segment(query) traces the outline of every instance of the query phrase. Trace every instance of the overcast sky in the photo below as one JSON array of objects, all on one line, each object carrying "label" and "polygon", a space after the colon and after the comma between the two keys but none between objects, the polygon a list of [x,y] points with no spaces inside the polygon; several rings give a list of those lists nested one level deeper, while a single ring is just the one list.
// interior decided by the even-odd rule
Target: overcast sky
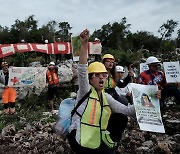
[{"label": "overcast sky", "polygon": [[114,21],[120,22],[123,17],[127,17],[127,23],[131,25],[130,29],[134,34],[134,32],[144,30],[152,33],[157,36],[159,35],[158,30],[162,24],[167,22],[167,20],[172,19],[179,22],[179,24],[173,36],[176,37],[177,31],[180,27],[180,0],[0,0],[0,25],[9,27],[14,24],[16,19],[23,21],[31,15],[35,15],[35,20],[38,20],[38,26],[42,26],[43,24],[47,24],[50,20],[54,20],[57,22],[61,22],[66,21],[73,27],[71,32],[75,35],[80,33],[83,29],[88,28],[91,33],[96,29],[100,29],[104,24],[111,23],[116,22]]}]

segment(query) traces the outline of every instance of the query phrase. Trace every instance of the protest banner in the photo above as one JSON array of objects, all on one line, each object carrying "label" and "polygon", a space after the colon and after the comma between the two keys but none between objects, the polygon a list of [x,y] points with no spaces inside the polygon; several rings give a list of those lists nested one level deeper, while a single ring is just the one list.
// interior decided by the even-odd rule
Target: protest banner
[{"label": "protest banner", "polygon": [[159,86],[153,85],[143,85],[132,83],[131,83],[133,99],[134,104],[136,112],[136,115],[139,126],[141,130],[155,132],[165,133],[164,127],[161,116],[159,101],[155,96],[156,91],[157,93],[158,87]]},{"label": "protest banner", "polygon": [[[27,43],[9,44],[0,44],[0,58],[1,58],[12,55],[16,52],[24,53],[25,52],[32,52],[32,51],[44,53],[49,54],[72,54],[72,47],[74,51],[74,56],[78,56],[78,55],[80,48],[80,43],[79,36],[75,36],[77,37],[73,37],[72,41],[72,45],[71,42],[59,42],[43,44],[33,43]],[[88,45],[88,53],[91,54],[101,54],[101,51],[102,47],[100,42],[89,42]]]},{"label": "protest banner", "polygon": [[16,52],[20,52],[21,53],[25,52],[29,52],[33,51],[38,52],[49,54],[70,54],[72,53],[71,44],[70,42],[58,42],[54,43],[45,44],[31,43],[26,43],[10,44],[6,44],[0,45],[0,58],[1,58],[12,55]]},{"label": "protest banner", "polygon": [[147,64],[145,63],[140,63],[140,73],[145,71],[148,70],[149,70],[149,68]]},{"label": "protest banner", "polygon": [[[73,39],[71,40],[72,44],[72,47],[73,61],[79,61],[79,55],[81,44],[80,37],[78,36],[74,36],[70,39]],[[96,54],[101,54],[102,48],[101,42],[88,42],[88,53],[87,57],[89,54],[98,55]]]},{"label": "protest banner", "polygon": [[38,88],[39,87],[45,87],[46,83],[46,74],[47,68],[45,67],[10,67],[9,70],[9,79],[8,86],[17,87],[30,86],[34,86]]},{"label": "protest banner", "polygon": [[180,68],[179,61],[174,61],[176,62],[163,62],[164,70],[167,83],[180,83]]},{"label": "protest banner", "polygon": [[72,49],[73,61],[79,61],[79,55],[81,44],[80,37],[79,36],[75,36],[71,38],[72,45]]}]

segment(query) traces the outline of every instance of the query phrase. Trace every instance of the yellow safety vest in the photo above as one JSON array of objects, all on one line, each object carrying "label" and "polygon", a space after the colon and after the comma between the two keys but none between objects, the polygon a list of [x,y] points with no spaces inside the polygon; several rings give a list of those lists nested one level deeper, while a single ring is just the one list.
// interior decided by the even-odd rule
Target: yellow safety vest
[{"label": "yellow safety vest", "polygon": [[116,85],[114,79],[113,80],[112,75],[111,75],[107,78],[105,86],[105,89],[111,88],[115,88]]},{"label": "yellow safety vest", "polygon": [[94,149],[98,148],[101,144],[102,140],[108,147],[113,148],[115,144],[110,137],[109,134],[106,129],[107,129],[108,122],[111,114],[111,110],[108,103],[106,99],[104,89],[102,92],[102,102],[100,102],[98,95],[96,91],[93,87],[91,87],[91,91],[92,91],[88,99],[88,102],[84,112],[81,118],[80,135],[80,145],[87,148]]}]

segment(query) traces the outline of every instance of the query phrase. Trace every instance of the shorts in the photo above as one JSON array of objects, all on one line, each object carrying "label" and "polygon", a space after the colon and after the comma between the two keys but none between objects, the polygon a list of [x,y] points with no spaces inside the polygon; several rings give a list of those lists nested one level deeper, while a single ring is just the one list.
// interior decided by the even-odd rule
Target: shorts
[{"label": "shorts", "polygon": [[9,88],[4,89],[4,92],[2,94],[2,100],[4,104],[8,104],[10,102],[15,102],[16,98],[17,97],[16,92],[14,88],[11,87]]},{"label": "shorts", "polygon": [[59,89],[57,86],[51,87],[52,86],[48,86],[48,99],[50,100],[54,98],[55,95],[57,98],[60,98],[60,94]]}]

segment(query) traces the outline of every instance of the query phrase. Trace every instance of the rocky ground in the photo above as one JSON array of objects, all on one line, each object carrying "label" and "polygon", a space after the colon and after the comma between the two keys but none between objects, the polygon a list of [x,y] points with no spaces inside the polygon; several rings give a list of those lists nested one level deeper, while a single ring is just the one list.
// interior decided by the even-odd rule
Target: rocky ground
[{"label": "rocky ground", "polygon": [[[135,120],[129,119],[128,125],[122,137],[122,139],[117,150],[117,153],[130,154],[153,154],[151,153],[169,154],[180,153],[180,107],[173,104],[170,104],[164,112],[162,117],[166,133],[165,134],[148,132],[140,130]],[[0,136],[0,153],[7,154],[66,154],[73,154],[70,148],[68,143],[55,133],[54,126],[55,122],[48,123],[44,125],[41,124],[41,122],[37,122],[32,126],[28,123],[24,128],[17,131],[13,124],[9,125],[2,129]]]}]

